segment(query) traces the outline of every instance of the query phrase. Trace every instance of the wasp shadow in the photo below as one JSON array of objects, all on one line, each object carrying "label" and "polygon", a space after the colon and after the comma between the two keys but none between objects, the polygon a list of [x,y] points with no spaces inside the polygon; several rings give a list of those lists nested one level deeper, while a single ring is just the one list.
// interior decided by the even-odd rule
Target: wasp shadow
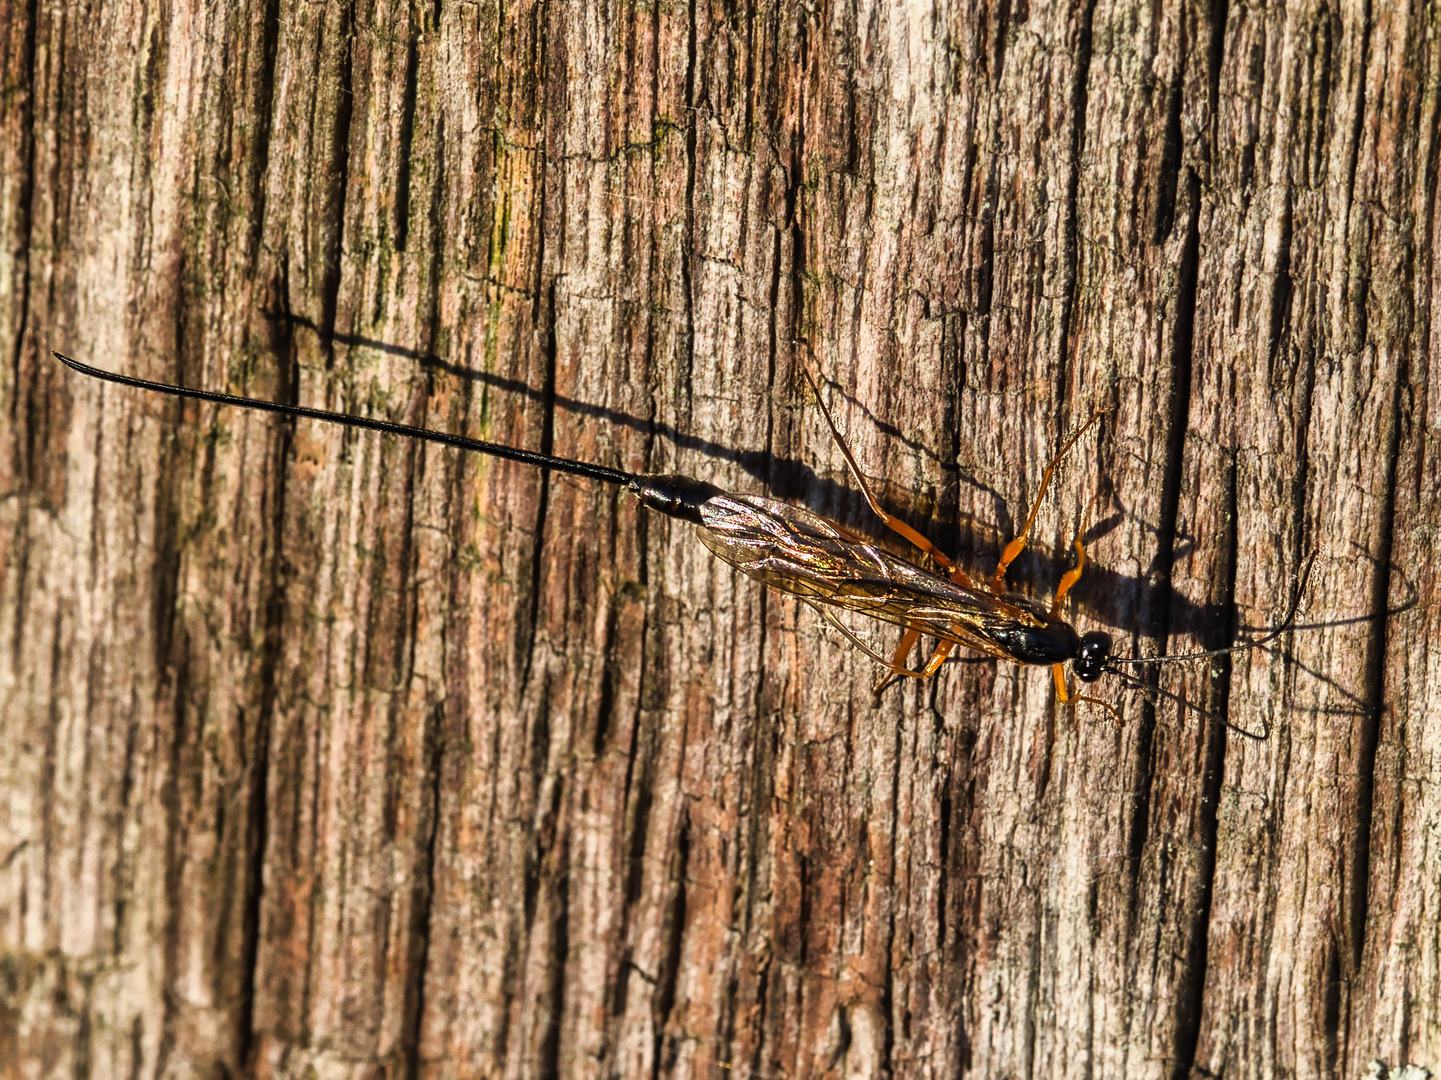
[{"label": "wasp shadow", "polygon": [[474,385],[483,386],[527,399],[541,405],[668,440],[674,445],[719,460],[730,461],[755,478],[765,480],[776,464],[770,452],[740,450],[679,431],[674,426],[562,395],[549,393],[522,380],[466,367],[434,354],[359,335],[337,332],[326,333],[311,319],[294,313],[271,311],[266,314],[273,319],[312,330],[324,340],[351,347],[364,348],[415,361],[423,368],[452,376]]},{"label": "wasp shadow", "polygon": [[[864,495],[850,483],[821,475],[801,459],[776,455],[769,449],[746,450],[727,446],[677,430],[673,425],[538,389],[522,380],[473,369],[431,353],[356,334],[323,331],[312,319],[286,311],[267,311],[268,318],[312,330],[324,340],[412,360],[423,367],[560,410],[667,440],[674,446],[731,463],[765,485],[769,494],[842,518],[846,524],[884,546],[905,550],[905,545],[867,510]],[[1235,602],[1196,604],[1173,587],[1164,574],[1124,575],[1091,558],[1070,598],[1089,619],[1119,633],[1188,638],[1209,647],[1224,647],[1232,631]],[[947,536],[959,561],[980,568],[993,566],[1017,527],[1005,495],[979,478],[953,464],[955,482],[987,498],[994,507],[996,524],[960,516],[953,508],[958,500],[952,497],[929,509],[918,508],[915,499],[896,494],[891,484],[872,485],[882,509],[931,537]],[[1032,544],[1013,565],[1007,577],[1020,591],[1043,597],[1072,565],[1070,547],[1054,554]],[[1378,613],[1321,623],[1294,625],[1295,631],[1379,621],[1407,611],[1418,603],[1414,585],[1410,601]],[[1089,550],[1129,518],[1123,507],[1089,527],[1080,539]],[[1156,534],[1158,548],[1168,545],[1171,565],[1195,550],[1197,540],[1180,532],[1167,541],[1153,525],[1145,527]],[[893,426],[871,416],[880,431],[939,461],[933,450],[906,438]],[[1270,629],[1236,626],[1238,635]]]}]

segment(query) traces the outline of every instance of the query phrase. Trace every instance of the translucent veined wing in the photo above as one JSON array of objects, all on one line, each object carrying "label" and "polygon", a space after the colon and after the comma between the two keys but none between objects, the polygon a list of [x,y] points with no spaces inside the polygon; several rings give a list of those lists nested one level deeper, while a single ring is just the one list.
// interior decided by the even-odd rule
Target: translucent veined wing
[{"label": "translucent veined wing", "polygon": [[959,585],[889,552],[835,522],[806,509],[764,497],[723,495],[708,500],[701,508],[700,540],[718,557],[744,573],[780,591],[884,621],[1002,658],[1015,659],[1014,655],[994,639],[995,633],[1044,629],[1047,621],[1013,601]]}]

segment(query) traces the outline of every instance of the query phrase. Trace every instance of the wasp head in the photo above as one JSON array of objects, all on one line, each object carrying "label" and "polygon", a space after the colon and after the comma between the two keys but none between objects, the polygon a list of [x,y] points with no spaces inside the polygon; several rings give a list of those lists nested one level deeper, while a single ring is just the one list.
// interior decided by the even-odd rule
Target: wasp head
[{"label": "wasp head", "polygon": [[1084,682],[1094,682],[1104,673],[1111,651],[1112,641],[1109,635],[1098,631],[1092,631],[1081,636],[1079,648],[1073,662],[1073,668],[1078,678]]}]

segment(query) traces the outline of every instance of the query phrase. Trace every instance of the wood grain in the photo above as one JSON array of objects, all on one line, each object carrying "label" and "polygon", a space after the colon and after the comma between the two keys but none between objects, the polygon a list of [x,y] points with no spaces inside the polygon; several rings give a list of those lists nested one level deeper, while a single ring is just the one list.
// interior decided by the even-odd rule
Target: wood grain
[{"label": "wood grain", "polygon": [[[1435,5],[1338,3],[622,4],[602,0],[415,4],[0,4],[0,406],[0,1077],[115,1077],[1360,1077],[1372,1062],[1441,1064],[1441,650],[1441,393],[1433,340],[1441,62]],[[984,572],[1020,524],[1062,434],[1107,410],[1062,468],[1011,581],[1048,595],[1083,535],[1091,561],[1070,605],[1077,627],[1109,631],[1123,657],[1219,647],[1277,620],[1308,557],[1315,558],[1296,629],[1254,653],[1138,673],[1166,697],[1099,683],[1120,714],[1058,706],[1048,672],[966,657],[874,700],[875,667],[804,606],[738,576],[676,524],[595,483],[368,434],[154,398],[63,372],[48,349],[144,377],[385,417],[639,471],[681,471],[735,491],[789,498],[880,537],[798,373],[811,349],[827,400],[887,507]]]}]

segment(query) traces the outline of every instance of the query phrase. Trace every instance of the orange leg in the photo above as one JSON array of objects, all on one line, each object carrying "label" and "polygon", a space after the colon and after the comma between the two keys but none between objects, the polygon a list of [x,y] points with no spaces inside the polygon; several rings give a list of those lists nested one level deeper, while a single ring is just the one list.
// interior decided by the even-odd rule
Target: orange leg
[{"label": "orange leg", "polygon": [[912,629],[907,629],[898,645],[890,665],[893,671],[900,673],[908,670],[908,657],[920,639],[920,632]]},{"label": "orange leg", "polygon": [[1119,714],[1113,706],[1103,700],[1087,695],[1077,696],[1070,704],[1077,705],[1084,703],[1092,704],[1101,707],[1109,713],[1114,724],[1118,729],[1124,726]]},{"label": "orange leg", "polygon": [[949,656],[954,647],[953,643],[944,641],[939,643],[929,659],[921,674],[921,678],[928,678],[934,675]]},{"label": "orange leg", "polygon": [[878,695],[898,676],[914,677],[918,678],[923,676],[908,667],[908,657],[921,637],[918,631],[907,629],[904,634],[888,666],[889,670],[878,682],[873,692]]},{"label": "orange leg", "polygon": [[911,628],[906,631],[896,651],[890,660],[879,654],[852,632],[828,607],[808,600],[810,604],[850,642],[878,663],[887,669],[888,673],[875,688],[877,695],[896,676],[901,676],[924,679],[934,674],[954,646],[950,643],[942,643],[928,661],[927,666],[921,672],[910,669],[907,664],[908,657],[920,637],[920,632]]},{"label": "orange leg", "polygon": [[878,694],[887,687],[894,678],[898,676],[922,680],[932,677],[949,656],[954,647],[952,642],[940,642],[929,658],[924,668],[919,671],[909,668],[907,661],[910,653],[914,648],[920,637],[920,632],[907,629],[889,665],[889,671],[876,686],[874,693]]},{"label": "orange leg", "polygon": [[1063,664],[1053,664],[1053,676],[1058,698],[1060,704],[1075,706],[1085,702],[1099,706],[1107,711],[1118,728],[1122,726],[1120,716],[1110,704],[1097,698],[1086,695],[1077,696],[1074,700],[1070,699],[1067,691]]},{"label": "orange leg", "polygon": [[802,361],[801,368],[816,394],[820,410],[851,472],[873,512],[880,518],[884,525],[904,538],[931,557],[936,563],[949,572],[953,580],[968,587],[973,587],[969,577],[927,539],[907,524],[885,511],[876,497],[824,402],[818,382],[806,364]]},{"label": "orange leg", "polygon": [[[1063,575],[1056,591],[1050,613],[1053,619],[1059,617],[1065,596],[1081,577],[1085,566],[1085,551],[1082,542],[1078,539],[1073,542],[1077,557],[1077,563],[1075,567]],[[1090,703],[1105,708],[1119,727],[1120,719],[1115,709],[1108,703],[1091,696],[1078,696],[1074,702],[1070,701],[1065,682],[1063,665],[1056,663],[1053,667],[1053,675],[1059,701],[1062,705],[1071,704]]]},{"label": "orange leg", "polygon": [[1006,571],[1011,562],[1020,555],[1025,548],[1041,502],[1047,489],[1054,471],[1062,459],[1079,439],[1103,414],[1098,411],[1078,430],[1064,444],[1045,469],[1040,487],[1020,534],[1007,545],[996,570],[989,582],[990,591],[998,594],[1003,588]]},{"label": "orange leg", "polygon": [[1074,543],[1074,547],[1077,554],[1077,563],[1075,567],[1063,575],[1056,591],[1050,613],[1053,619],[1059,617],[1065,596],[1081,577],[1085,564],[1085,551],[1081,542],[1078,538]]}]

